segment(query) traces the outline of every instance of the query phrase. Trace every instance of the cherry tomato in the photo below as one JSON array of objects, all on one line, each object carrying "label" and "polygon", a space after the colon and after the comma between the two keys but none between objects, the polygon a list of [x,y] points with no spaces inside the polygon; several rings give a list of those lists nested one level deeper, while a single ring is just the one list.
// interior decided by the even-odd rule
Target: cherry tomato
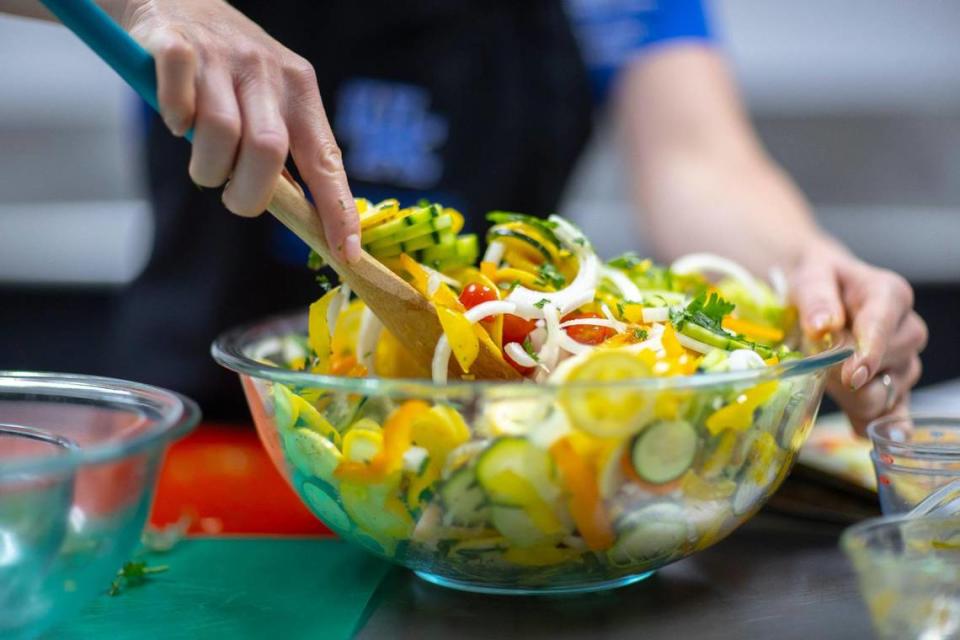
[{"label": "cherry tomato", "polygon": [[[595,345],[600,344],[617,333],[611,328],[593,325],[577,325],[564,328],[569,337],[582,344]],[[603,318],[603,316],[597,313],[586,313],[574,312],[564,317],[561,321],[589,318]]]},{"label": "cherry tomato", "polygon": [[534,369],[517,364],[505,351],[503,354],[505,360],[519,373],[523,376],[529,375]]},{"label": "cherry tomato", "polygon": [[535,321],[531,320],[526,320],[520,317],[506,313],[503,317],[503,344],[505,345],[511,342],[516,342],[522,344],[524,340],[536,327]]},{"label": "cherry tomato", "polygon": [[489,287],[481,283],[474,282],[467,285],[460,294],[459,299],[466,309],[470,309],[484,302],[492,301],[498,299],[497,293]]}]

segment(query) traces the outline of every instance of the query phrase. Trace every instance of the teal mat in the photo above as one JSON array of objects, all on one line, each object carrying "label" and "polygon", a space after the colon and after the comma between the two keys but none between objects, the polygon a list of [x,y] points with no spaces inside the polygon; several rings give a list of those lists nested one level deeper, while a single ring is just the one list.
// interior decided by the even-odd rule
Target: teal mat
[{"label": "teal mat", "polygon": [[96,638],[151,640],[194,640],[204,638],[238,640],[271,638],[337,640],[352,637],[366,619],[369,600],[390,568],[389,564],[336,539],[219,538],[187,539],[168,552],[141,555],[151,566],[168,565],[168,571],[152,575],[147,582],[124,589],[117,596],[100,595],[82,614],[46,635],[49,640],[88,640]]}]

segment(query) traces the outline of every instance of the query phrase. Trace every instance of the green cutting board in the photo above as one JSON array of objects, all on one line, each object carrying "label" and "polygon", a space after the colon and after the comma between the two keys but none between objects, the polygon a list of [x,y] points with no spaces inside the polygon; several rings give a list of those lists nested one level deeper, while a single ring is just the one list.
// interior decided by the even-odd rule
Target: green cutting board
[{"label": "green cutting board", "polygon": [[195,640],[199,638],[220,638],[232,640],[260,640],[266,638],[336,640],[352,637],[366,618],[368,603],[391,565],[336,539],[218,538],[188,538],[166,553],[141,555],[150,566],[169,565],[168,571],[151,575],[146,582],[123,589],[117,596],[100,595],[81,615],[50,633],[47,638],[61,640],[86,640],[97,638],[151,640]]}]

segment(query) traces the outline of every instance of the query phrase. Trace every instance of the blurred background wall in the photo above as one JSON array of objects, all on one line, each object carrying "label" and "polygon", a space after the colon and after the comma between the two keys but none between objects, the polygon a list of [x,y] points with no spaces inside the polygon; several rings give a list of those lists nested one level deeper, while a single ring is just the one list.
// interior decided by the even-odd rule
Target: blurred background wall
[{"label": "blurred background wall", "polygon": [[[772,155],[786,167],[811,200],[822,223],[869,261],[901,271],[918,287],[918,307],[931,326],[931,346],[926,357],[926,382],[959,375],[960,253],[954,249],[960,233],[960,2],[883,0],[713,0],[714,23],[731,58],[758,128]],[[114,290],[135,278],[148,257],[153,225],[145,196],[139,144],[139,105],[120,81],[70,34],[55,26],[0,17],[0,231],[0,287],[27,292],[36,286],[62,288],[65,294]],[[567,192],[562,212],[580,221],[605,254],[644,247],[620,231],[632,225],[618,150],[602,113],[598,132]]]}]

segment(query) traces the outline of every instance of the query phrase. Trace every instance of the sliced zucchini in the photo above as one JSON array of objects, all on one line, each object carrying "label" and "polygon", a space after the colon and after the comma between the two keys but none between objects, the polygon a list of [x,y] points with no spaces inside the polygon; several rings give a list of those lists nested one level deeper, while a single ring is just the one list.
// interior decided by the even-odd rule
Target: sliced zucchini
[{"label": "sliced zucchini", "polygon": [[392,244],[388,247],[384,247],[379,249],[370,251],[371,255],[378,258],[386,258],[398,256],[402,253],[414,254],[417,251],[431,247],[448,244],[453,245],[456,243],[457,237],[448,229],[436,232],[438,238],[431,234],[415,238],[408,241]]},{"label": "sliced zucchini", "polygon": [[351,523],[349,517],[333,497],[314,483],[306,482],[300,488],[305,501],[314,513],[333,531],[341,535],[350,531]]},{"label": "sliced zucchini", "polygon": [[291,464],[304,476],[318,478],[331,485],[336,486],[337,481],[333,474],[343,457],[340,451],[326,438],[311,430],[304,428],[298,428],[289,432],[284,432],[283,439],[287,456]]},{"label": "sliced zucchini", "polygon": [[551,543],[557,539],[557,531],[545,531],[539,527],[525,508],[499,505],[493,505],[491,509],[491,522],[500,533],[514,544],[521,546],[532,546]]},{"label": "sliced zucchini", "polygon": [[689,530],[684,509],[675,503],[662,502],[646,506],[625,517],[617,526],[617,539],[613,546],[606,552],[611,563],[616,566],[626,566],[663,559],[676,554],[688,542]]},{"label": "sliced zucchini", "polygon": [[631,453],[631,459],[634,469],[641,478],[653,484],[664,484],[679,478],[693,463],[698,449],[698,435],[693,426],[684,420],[657,422],[642,431],[634,440]]},{"label": "sliced zucchini", "polygon": [[743,349],[753,350],[764,359],[769,358],[774,354],[771,349],[762,345],[750,343],[728,334],[716,332],[691,322],[685,322],[680,330],[682,334],[711,346],[728,351]]},{"label": "sliced zucchini", "polygon": [[437,243],[440,232],[449,228],[452,233],[453,221],[451,216],[440,216],[403,228],[400,232],[363,245],[367,250],[373,252],[384,249],[401,242],[407,242],[422,236],[432,236]]},{"label": "sliced zucchini", "polygon": [[490,509],[486,495],[477,481],[476,474],[472,468],[462,468],[453,474],[439,489],[439,494],[444,510],[444,524],[468,527],[477,526],[490,520]]},{"label": "sliced zucchini", "polygon": [[511,212],[495,211],[487,214],[487,220],[495,224],[503,224],[513,222],[522,222],[532,226],[548,240],[558,247],[562,246],[554,231],[556,224],[547,220],[530,215]]},{"label": "sliced zucchini", "polygon": [[476,474],[480,485],[491,501],[496,504],[521,507],[536,504],[544,500],[552,501],[560,491],[553,485],[554,471],[552,459],[547,452],[536,447],[527,440],[519,437],[499,438],[479,456],[476,467]]},{"label": "sliced zucchini", "polygon": [[408,213],[368,229],[362,233],[361,243],[365,246],[382,239],[392,237],[399,234],[408,228],[441,216],[440,207],[430,206],[423,208],[414,208]]},{"label": "sliced zucchini", "polygon": [[547,261],[552,261],[556,259],[556,248],[553,252],[538,239],[529,234],[524,233],[515,229],[499,227],[494,227],[487,233],[487,242],[490,243],[502,238],[510,238],[524,242],[535,250]]},{"label": "sliced zucchini", "polygon": [[475,259],[478,254],[478,245],[477,236],[473,234],[456,237],[452,244],[432,246],[423,250],[421,256],[425,262],[433,260],[442,260],[452,258]]}]

